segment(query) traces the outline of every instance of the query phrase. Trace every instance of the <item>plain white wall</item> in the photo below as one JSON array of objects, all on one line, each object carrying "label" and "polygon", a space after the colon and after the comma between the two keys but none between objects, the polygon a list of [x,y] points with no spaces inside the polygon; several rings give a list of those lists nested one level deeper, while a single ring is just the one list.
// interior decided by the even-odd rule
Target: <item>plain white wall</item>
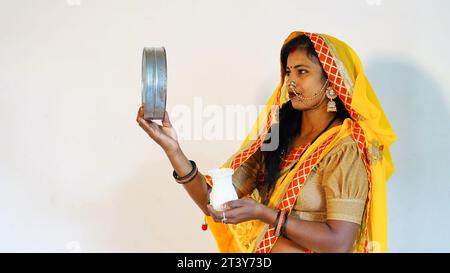
[{"label": "plain white wall", "polygon": [[[193,107],[195,98],[201,99],[204,105],[262,105],[276,87],[279,77],[278,55],[283,40],[291,31],[300,30],[327,33],[346,41],[357,51],[380,100],[399,137],[392,149],[396,170],[389,183],[389,250],[393,252],[449,251],[450,240],[446,233],[450,226],[449,148],[450,114],[449,40],[447,31],[450,25],[448,1],[397,1],[379,0],[307,1],[267,0],[233,1],[182,0],[172,1],[40,0],[0,0],[0,251],[173,252],[216,252],[216,246],[210,233],[201,231],[202,214],[185,192],[171,177],[172,168],[161,149],[147,137],[134,120],[140,101],[141,51],[144,46],[165,46],[168,54],[169,84],[167,109],[171,112],[179,106]],[[218,166],[237,149],[242,139],[229,140],[183,139],[181,145],[188,157],[196,161],[202,172]]]}]

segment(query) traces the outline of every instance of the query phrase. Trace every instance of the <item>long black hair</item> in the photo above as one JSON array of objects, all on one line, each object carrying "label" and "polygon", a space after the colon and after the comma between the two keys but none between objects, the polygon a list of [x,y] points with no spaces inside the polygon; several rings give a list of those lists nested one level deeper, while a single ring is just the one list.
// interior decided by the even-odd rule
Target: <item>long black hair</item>
[{"label": "long black hair", "polygon": [[[273,124],[269,132],[270,135],[271,130],[279,130],[279,144],[276,150],[270,151],[262,151],[263,155],[265,168],[264,172],[265,181],[257,186],[261,197],[261,202],[267,205],[280,173],[279,167],[283,156],[287,154],[292,147],[294,138],[300,134],[302,111],[294,109],[290,100],[281,106],[279,113],[279,123]],[[281,59],[282,69],[284,70],[286,66],[289,53],[296,49],[304,49],[312,60],[320,64],[318,56],[310,39],[304,34],[293,39],[283,46],[281,53]],[[339,98],[335,99],[337,110],[337,117],[343,120],[350,117],[341,100]],[[322,69],[324,77],[327,78],[326,72]]]}]

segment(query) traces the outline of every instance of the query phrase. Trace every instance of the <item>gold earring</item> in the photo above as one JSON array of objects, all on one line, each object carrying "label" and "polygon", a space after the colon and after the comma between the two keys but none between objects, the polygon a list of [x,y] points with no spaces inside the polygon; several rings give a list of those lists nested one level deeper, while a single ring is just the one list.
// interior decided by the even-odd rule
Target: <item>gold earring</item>
[{"label": "gold earring", "polygon": [[327,105],[327,112],[337,112],[336,103],[332,100],[338,97],[336,93],[331,86],[329,86],[326,91],[326,95],[329,100],[330,98],[330,100]]}]

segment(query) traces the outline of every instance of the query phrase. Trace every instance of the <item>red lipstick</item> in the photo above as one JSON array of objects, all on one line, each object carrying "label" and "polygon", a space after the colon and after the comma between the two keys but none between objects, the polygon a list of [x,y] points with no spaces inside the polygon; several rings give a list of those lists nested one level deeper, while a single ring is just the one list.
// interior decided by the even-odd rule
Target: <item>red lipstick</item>
[{"label": "red lipstick", "polygon": [[294,92],[290,91],[288,93],[289,99],[295,98],[296,96],[296,94]]}]

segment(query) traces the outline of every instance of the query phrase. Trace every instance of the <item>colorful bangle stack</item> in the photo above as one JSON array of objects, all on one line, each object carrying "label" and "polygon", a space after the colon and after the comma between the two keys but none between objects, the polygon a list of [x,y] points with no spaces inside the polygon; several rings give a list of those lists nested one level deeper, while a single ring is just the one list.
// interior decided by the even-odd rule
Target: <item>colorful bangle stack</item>
[{"label": "colorful bangle stack", "polygon": [[278,214],[276,223],[275,236],[278,237],[282,234],[282,230],[286,229],[285,228],[285,224],[287,219],[287,211],[283,210],[280,210]]},{"label": "colorful bangle stack", "polygon": [[192,181],[196,176],[198,172],[198,169],[195,162],[191,160],[188,160],[191,162],[192,166],[192,170],[186,175],[182,177],[178,176],[178,174],[176,174],[175,169],[173,172],[173,176],[178,184],[186,184]]}]

